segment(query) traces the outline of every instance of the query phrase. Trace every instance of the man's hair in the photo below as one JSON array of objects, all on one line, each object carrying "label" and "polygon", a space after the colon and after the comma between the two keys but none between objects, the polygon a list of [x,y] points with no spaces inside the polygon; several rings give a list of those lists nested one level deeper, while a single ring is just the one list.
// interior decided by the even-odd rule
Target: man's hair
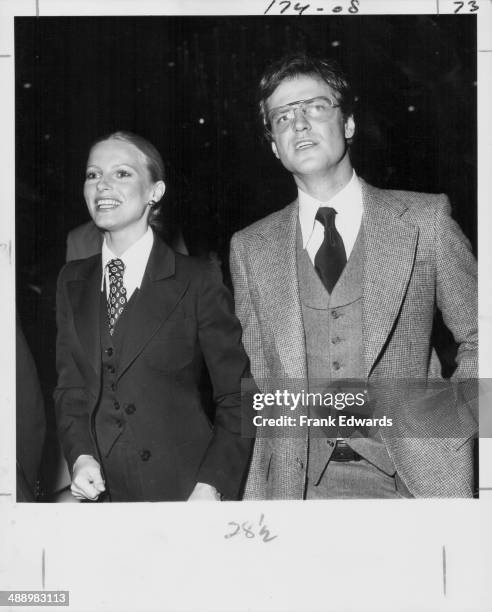
[{"label": "man's hair", "polygon": [[[165,167],[162,158],[160,154],[153,144],[143,137],[129,131],[117,131],[97,139],[91,145],[90,150],[100,143],[109,140],[117,140],[131,144],[137,148],[145,156],[146,165],[150,178],[152,182],[165,181]],[[149,218],[149,224],[157,230],[161,230],[161,224],[159,218],[162,200],[151,206]]]},{"label": "man's hair", "polygon": [[333,91],[345,119],[353,113],[354,99],[351,86],[345,73],[338,62],[333,59],[323,59],[303,54],[292,54],[283,57],[269,65],[264,72],[258,88],[258,100],[260,116],[268,139],[271,140],[268,117],[267,100],[284,80],[290,80],[302,75],[306,75],[318,78],[327,83]]}]

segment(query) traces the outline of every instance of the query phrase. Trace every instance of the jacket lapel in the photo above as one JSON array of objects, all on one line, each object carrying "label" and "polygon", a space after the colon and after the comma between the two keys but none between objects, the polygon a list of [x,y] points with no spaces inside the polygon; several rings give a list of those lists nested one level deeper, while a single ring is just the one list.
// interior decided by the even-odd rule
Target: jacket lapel
[{"label": "jacket lapel", "polygon": [[155,235],[154,244],[136,301],[126,322],[127,327],[123,344],[118,372],[118,378],[124,373],[170,315],[183,296],[189,284],[189,280],[178,280],[175,275],[175,253]]},{"label": "jacket lapel", "polygon": [[268,317],[273,330],[276,345],[284,373],[291,378],[305,378],[307,373],[305,341],[297,276],[296,251],[296,232],[298,212],[298,203],[296,201],[281,211],[272,224],[263,230],[259,237],[263,244],[260,246],[267,257],[256,260],[257,266],[256,274],[259,281],[259,289],[263,296],[262,302],[267,306]]},{"label": "jacket lapel", "polygon": [[79,341],[87,355],[88,361],[98,381],[101,365],[100,346],[100,301],[102,272],[101,267],[101,256],[88,258],[84,263],[80,277],[81,278],[67,282],[67,289],[72,308],[75,327]]},{"label": "jacket lapel", "polygon": [[407,224],[402,217],[406,209],[405,205],[387,192],[371,187],[361,180],[362,186],[364,213],[363,217],[365,245],[364,254],[363,299],[363,338],[366,370],[365,375],[369,375],[391,331],[405,295],[413,267],[418,237],[418,230],[415,226]]}]

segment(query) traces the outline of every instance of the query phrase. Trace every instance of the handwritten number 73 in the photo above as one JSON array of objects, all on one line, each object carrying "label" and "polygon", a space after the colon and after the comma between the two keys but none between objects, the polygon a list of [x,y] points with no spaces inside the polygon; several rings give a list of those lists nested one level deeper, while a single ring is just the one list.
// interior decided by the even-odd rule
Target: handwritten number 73
[{"label": "handwritten number 73", "polygon": [[469,8],[469,12],[471,13],[475,12],[479,10],[479,6],[476,0],[471,0],[466,3],[463,1],[457,1],[452,4],[458,5],[455,11],[454,12],[455,14],[460,12],[464,8],[465,4],[467,4]]}]

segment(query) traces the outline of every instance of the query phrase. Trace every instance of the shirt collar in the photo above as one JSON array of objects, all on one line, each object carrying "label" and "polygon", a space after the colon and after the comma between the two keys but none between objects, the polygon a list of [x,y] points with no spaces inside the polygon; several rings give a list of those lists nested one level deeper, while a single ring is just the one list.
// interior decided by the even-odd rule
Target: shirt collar
[{"label": "shirt collar", "polygon": [[104,239],[102,247],[102,287],[104,284],[104,277],[107,264],[113,259],[118,259],[122,260],[125,266],[125,279],[128,273],[133,276],[142,277],[154,242],[154,236],[150,225],[145,234],[129,247],[123,254],[118,257],[111,250]]},{"label": "shirt collar", "polygon": [[316,213],[320,207],[327,206],[334,208],[337,212],[337,228],[340,223],[345,224],[353,219],[355,223],[360,224],[360,218],[362,214],[362,194],[360,182],[354,170],[350,181],[337,193],[327,202],[319,201],[300,189],[298,189],[299,210],[299,218],[303,242],[303,248],[305,248],[313,231],[315,222]]}]

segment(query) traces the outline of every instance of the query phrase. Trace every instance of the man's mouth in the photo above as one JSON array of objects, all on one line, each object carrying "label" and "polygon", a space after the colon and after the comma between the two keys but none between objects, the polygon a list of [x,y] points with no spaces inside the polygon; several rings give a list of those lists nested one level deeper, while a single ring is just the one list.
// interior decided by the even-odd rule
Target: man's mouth
[{"label": "man's mouth", "polygon": [[97,210],[109,210],[113,209],[117,207],[122,203],[118,200],[107,198],[103,199],[100,199],[96,200],[96,206]]},{"label": "man's mouth", "polygon": [[301,141],[297,142],[295,146],[295,150],[301,150],[312,147],[316,144],[314,141],[306,139]]}]

